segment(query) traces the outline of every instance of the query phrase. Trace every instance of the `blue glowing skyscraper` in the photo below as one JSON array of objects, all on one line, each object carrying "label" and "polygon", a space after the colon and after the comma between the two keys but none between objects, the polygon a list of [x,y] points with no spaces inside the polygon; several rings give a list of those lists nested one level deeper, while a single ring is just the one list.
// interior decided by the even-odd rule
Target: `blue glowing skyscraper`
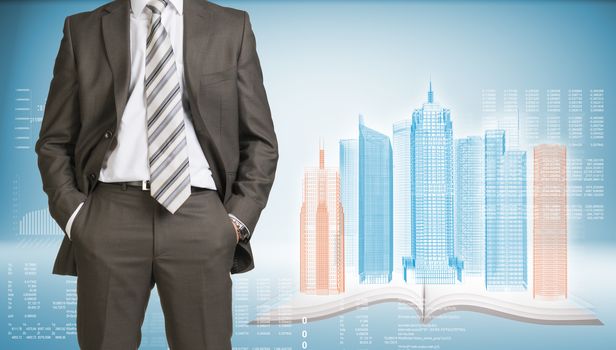
[{"label": "blue glowing skyscraper", "polygon": [[508,291],[513,290],[524,290],[527,286],[527,239],[526,152],[521,150],[505,150],[505,130],[486,130],[485,135],[485,204],[485,283],[487,289]]},{"label": "blue glowing skyscraper", "polygon": [[483,276],[485,251],[485,234],[484,193],[485,189],[484,174],[484,142],[480,136],[471,136],[461,139],[456,139],[454,156],[455,162],[454,180],[455,188],[455,194],[454,198],[455,208],[455,256],[464,262],[464,274],[468,276]]},{"label": "blue glowing skyscraper", "polygon": [[412,116],[411,137],[411,194],[412,259],[411,265],[414,269],[416,283],[431,284],[446,284],[455,283],[457,262],[454,255],[453,196],[453,164],[452,153],[453,149],[452,126],[449,110],[442,108],[434,102],[431,82],[427,101],[422,108],[414,111]]},{"label": "blue glowing skyscraper", "polygon": [[339,141],[339,160],[340,176],[341,200],[344,212],[345,271],[346,285],[356,285],[359,281],[358,258],[358,193],[359,187],[358,183],[359,177],[358,171],[359,155],[358,139],[345,139]]},{"label": "blue glowing skyscraper", "polygon": [[410,138],[412,120],[409,118],[394,123],[393,128],[393,173],[394,199],[394,208],[393,217],[394,227],[394,255],[393,266],[394,278],[402,277],[403,273],[403,258],[411,258],[411,193],[410,188],[411,184],[410,169]]},{"label": "blue glowing skyscraper", "polygon": [[393,201],[392,150],[389,137],[365,126],[361,115],[359,121],[359,267],[359,277],[360,283],[387,283],[392,279],[393,257]]}]

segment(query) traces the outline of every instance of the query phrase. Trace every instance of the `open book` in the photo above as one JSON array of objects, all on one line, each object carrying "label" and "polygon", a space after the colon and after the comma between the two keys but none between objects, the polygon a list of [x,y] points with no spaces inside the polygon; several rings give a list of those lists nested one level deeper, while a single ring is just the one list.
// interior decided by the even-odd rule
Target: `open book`
[{"label": "open book", "polygon": [[312,295],[297,293],[286,300],[273,300],[266,311],[258,315],[250,324],[268,324],[299,323],[305,318],[308,322],[328,318],[373,304],[392,301],[406,303],[416,311],[422,323],[427,323],[440,314],[455,311],[473,311],[530,323],[578,325],[602,325],[603,323],[597,318],[590,305],[571,297],[561,300],[545,300],[533,299],[530,291],[514,292],[494,292],[486,291],[481,284],[467,285],[416,285],[392,282],[386,285],[360,285],[344,293],[335,295]]}]

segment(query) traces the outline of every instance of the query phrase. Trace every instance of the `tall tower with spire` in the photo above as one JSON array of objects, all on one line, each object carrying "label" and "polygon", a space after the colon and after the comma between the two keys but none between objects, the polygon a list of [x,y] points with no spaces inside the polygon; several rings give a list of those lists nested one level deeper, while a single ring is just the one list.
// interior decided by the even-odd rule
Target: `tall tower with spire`
[{"label": "tall tower with spire", "polygon": [[303,185],[303,200],[300,215],[300,292],[308,294],[337,294],[345,291],[344,240],[344,218],[342,205],[340,199],[340,180],[337,168],[330,168],[325,166],[325,155],[323,146],[320,141],[318,167],[310,167],[305,169]]},{"label": "tall tower with spire", "polygon": [[448,284],[455,283],[457,269],[459,264],[454,257],[453,194],[453,140],[452,125],[449,109],[441,108],[435,101],[430,80],[427,103],[413,112],[411,130],[411,245],[412,249],[410,267],[417,283],[426,284]]}]

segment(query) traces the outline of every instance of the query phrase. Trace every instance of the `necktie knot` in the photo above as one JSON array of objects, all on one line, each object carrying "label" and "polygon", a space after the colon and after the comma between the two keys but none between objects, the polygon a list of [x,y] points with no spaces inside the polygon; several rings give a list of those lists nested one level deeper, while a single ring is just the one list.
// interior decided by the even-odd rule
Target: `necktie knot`
[{"label": "necktie knot", "polygon": [[154,15],[162,13],[163,9],[168,5],[169,0],[150,0],[146,6],[148,8],[151,10],[153,15]]}]

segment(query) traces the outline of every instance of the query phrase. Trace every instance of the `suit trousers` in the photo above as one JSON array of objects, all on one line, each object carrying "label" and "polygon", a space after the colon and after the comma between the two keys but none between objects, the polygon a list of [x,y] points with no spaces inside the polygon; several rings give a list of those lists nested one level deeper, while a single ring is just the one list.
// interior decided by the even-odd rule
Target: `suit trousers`
[{"label": "suit trousers", "polygon": [[80,348],[86,350],[111,350],[138,349],[142,337],[141,330],[151,290],[156,285],[164,315],[166,335],[170,350],[220,350],[231,349],[232,325],[232,282],[230,273],[236,242],[235,229],[216,191],[209,189],[195,190],[178,211],[172,214],[163,207],[146,191],[133,187],[99,181],[76,216],[71,231],[71,238],[74,246],[77,271],[77,335]]}]

